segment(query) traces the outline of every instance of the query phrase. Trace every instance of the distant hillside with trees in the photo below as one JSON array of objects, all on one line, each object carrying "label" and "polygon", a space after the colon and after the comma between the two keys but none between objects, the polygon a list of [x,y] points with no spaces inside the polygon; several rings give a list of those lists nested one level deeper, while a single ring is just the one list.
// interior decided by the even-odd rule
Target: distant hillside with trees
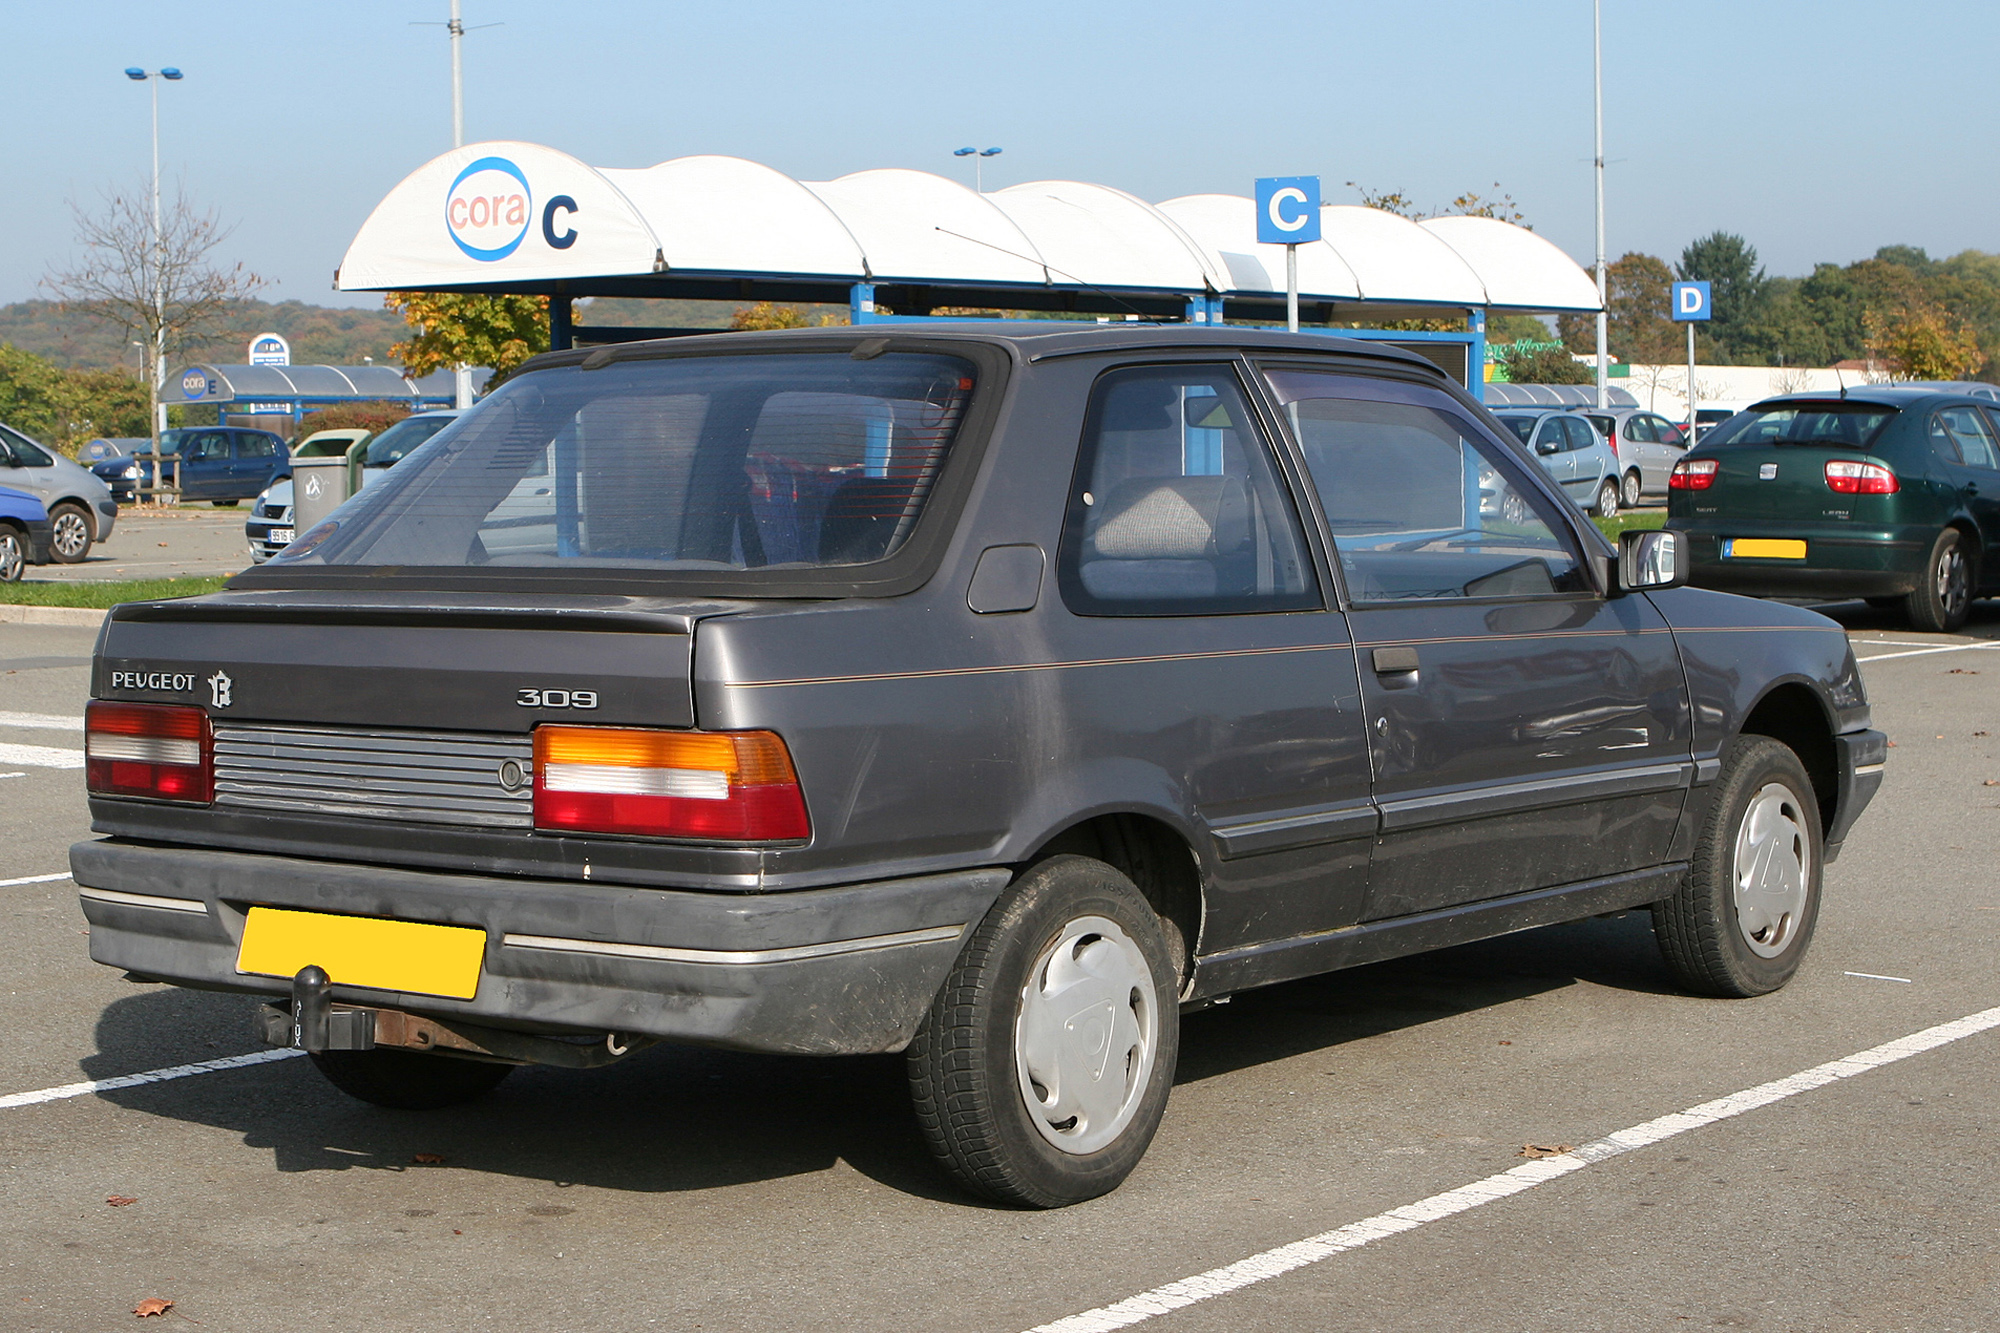
[{"label": "distant hillside with trees", "polygon": [[[366,357],[380,363],[390,359],[389,347],[409,334],[399,314],[384,308],[316,307],[297,300],[275,303],[253,300],[231,305],[228,322],[229,334],[201,344],[183,362],[243,363],[249,338],[266,331],[279,333],[291,343],[294,362],[305,364],[361,364]],[[116,329],[81,316],[52,301],[34,300],[0,306],[0,341],[41,357],[66,370],[116,370],[139,374],[138,350],[128,344]]]}]

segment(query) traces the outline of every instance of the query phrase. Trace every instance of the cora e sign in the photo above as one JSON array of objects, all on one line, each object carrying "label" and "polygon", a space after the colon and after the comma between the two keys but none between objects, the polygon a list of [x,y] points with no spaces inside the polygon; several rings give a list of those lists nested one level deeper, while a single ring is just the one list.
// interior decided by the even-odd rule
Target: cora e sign
[{"label": "cora e sign", "polygon": [[525,173],[507,158],[488,156],[472,161],[454,179],[445,196],[446,228],[457,247],[468,257],[485,263],[501,260],[512,254],[527,236],[532,220],[532,194]]}]

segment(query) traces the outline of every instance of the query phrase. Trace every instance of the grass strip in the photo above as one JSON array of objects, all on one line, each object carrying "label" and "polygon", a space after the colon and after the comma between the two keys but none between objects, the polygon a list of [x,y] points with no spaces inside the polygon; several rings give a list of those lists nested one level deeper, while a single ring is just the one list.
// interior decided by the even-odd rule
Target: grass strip
[{"label": "grass strip", "polygon": [[1610,518],[1591,517],[1593,522],[1615,544],[1620,533],[1630,530],[1645,530],[1663,528],[1667,518],[1665,510],[1649,512],[1622,513]]},{"label": "grass strip", "polygon": [[195,596],[219,591],[227,581],[226,576],[112,581],[76,581],[30,580],[0,584],[0,603],[26,605],[107,609],[123,602],[169,599]]}]

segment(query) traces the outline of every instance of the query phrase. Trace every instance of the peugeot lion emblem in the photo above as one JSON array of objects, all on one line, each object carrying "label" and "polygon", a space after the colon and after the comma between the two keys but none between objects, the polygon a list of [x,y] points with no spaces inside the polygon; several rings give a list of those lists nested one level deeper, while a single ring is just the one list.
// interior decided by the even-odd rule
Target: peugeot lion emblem
[{"label": "peugeot lion emblem", "polygon": [[219,669],[216,673],[206,680],[211,690],[211,706],[216,709],[224,709],[231,706],[233,681],[226,673]]}]

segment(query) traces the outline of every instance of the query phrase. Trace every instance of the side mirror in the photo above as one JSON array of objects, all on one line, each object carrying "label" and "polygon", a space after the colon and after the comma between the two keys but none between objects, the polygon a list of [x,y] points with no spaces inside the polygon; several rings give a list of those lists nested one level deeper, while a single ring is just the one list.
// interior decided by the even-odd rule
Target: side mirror
[{"label": "side mirror", "polygon": [[1560,445],[1557,440],[1550,438],[1542,438],[1534,445],[1535,452],[1540,455],[1551,455],[1559,451]]},{"label": "side mirror", "polygon": [[1660,590],[1685,585],[1688,580],[1688,562],[1684,534],[1674,530],[1654,529],[1650,530],[1629,530],[1620,534],[1617,583],[1620,591]]}]

